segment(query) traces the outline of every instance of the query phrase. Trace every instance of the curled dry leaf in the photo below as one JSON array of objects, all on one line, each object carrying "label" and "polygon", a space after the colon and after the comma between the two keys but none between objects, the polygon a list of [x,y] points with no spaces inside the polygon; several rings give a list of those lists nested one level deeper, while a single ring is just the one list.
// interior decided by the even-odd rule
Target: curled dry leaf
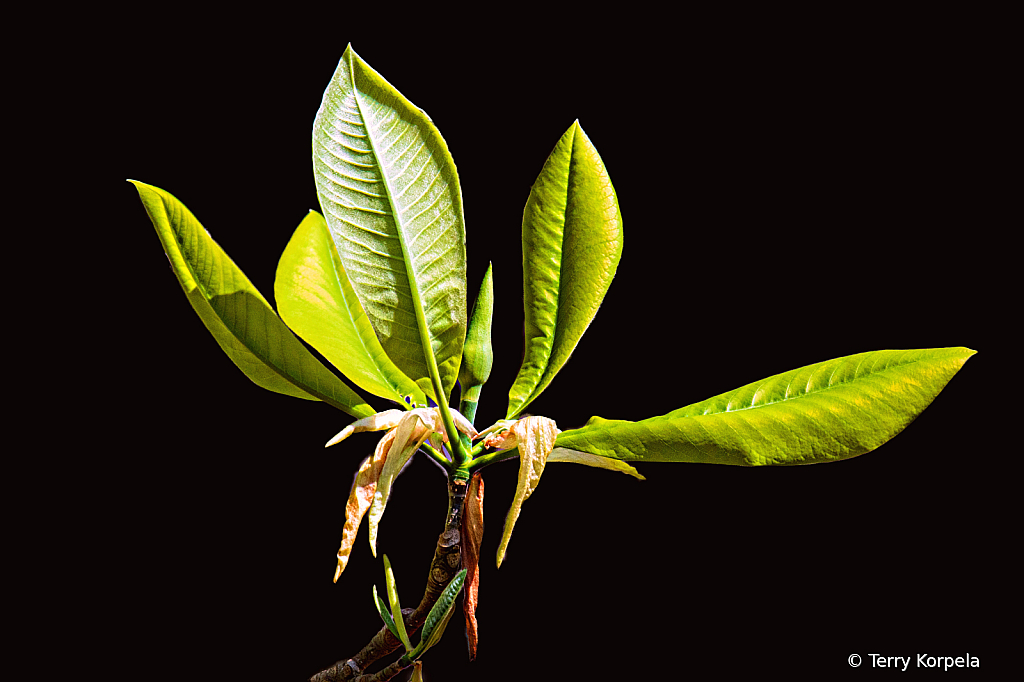
[{"label": "curled dry leaf", "polygon": [[548,457],[546,462],[571,462],[621,472],[632,476],[640,480],[647,480],[634,467],[623,461],[570,449],[558,447],[553,449]]},{"label": "curled dry leaf", "polygon": [[356,538],[361,520],[373,502],[378,480],[395,436],[395,431],[391,430],[379,442],[373,455],[363,460],[357,473],[346,504],[346,519],[343,530],[340,549],[337,554],[338,563],[334,577],[335,583],[346,567],[351,550]]},{"label": "curled dry leaf", "polygon": [[384,512],[393,482],[407,461],[423,444],[432,432],[444,430],[439,411],[435,408],[418,408],[405,413],[395,429],[388,433],[394,433],[390,456],[386,459],[373,495],[373,502],[369,512],[369,539],[373,556],[376,557],[376,539],[380,519]]},{"label": "curled dry leaf", "polygon": [[530,416],[515,422],[507,432],[487,439],[500,444],[495,446],[506,450],[516,445],[519,450],[520,466],[516,492],[505,522],[502,538],[497,553],[497,566],[500,568],[512,531],[520,513],[522,505],[537,487],[547,460],[559,431],[554,420],[541,416]]},{"label": "curled dry leaf", "polygon": [[490,443],[505,442],[498,437],[502,434],[495,434],[495,432],[505,431],[515,424],[517,420],[499,420],[483,431],[478,433],[475,438],[485,437],[485,446],[490,447],[498,447]]},{"label": "curled dry leaf", "polygon": [[392,409],[358,420],[347,426],[327,443],[326,448],[341,442],[354,433],[369,431],[379,431],[395,427],[406,413],[397,409]]},{"label": "curled dry leaf", "polygon": [[[453,421],[457,429],[471,438],[475,438],[478,436],[478,432],[469,420],[457,410],[450,408],[450,412],[453,418]],[[447,443],[447,438],[444,439]]]},{"label": "curled dry leaf", "polygon": [[[437,445],[439,441],[448,442],[439,410],[435,408],[416,408],[405,412],[398,410],[388,410],[357,421],[347,427],[327,444],[329,446],[342,441],[355,432],[389,430],[378,444],[374,457],[363,460],[346,505],[346,519],[335,577],[335,583],[346,566],[362,517],[369,511],[369,536],[372,553],[376,558],[376,541],[378,526],[389,496],[392,484],[414,453],[430,438]],[[477,435],[476,429],[460,414],[452,409],[454,421],[458,429],[472,437]]]},{"label": "curled dry leaf", "polygon": [[466,494],[462,523],[462,556],[463,566],[467,571],[464,600],[464,609],[470,661],[475,660],[478,638],[478,626],[475,614],[478,601],[479,577],[479,554],[484,530],[483,513],[484,485],[481,473],[477,472],[471,477]]},{"label": "curled dry leaf", "polygon": [[450,456],[443,450],[442,443],[447,442],[443,439],[441,434],[435,432],[428,435],[428,441],[431,446],[440,453],[446,456],[449,462],[451,461]]}]

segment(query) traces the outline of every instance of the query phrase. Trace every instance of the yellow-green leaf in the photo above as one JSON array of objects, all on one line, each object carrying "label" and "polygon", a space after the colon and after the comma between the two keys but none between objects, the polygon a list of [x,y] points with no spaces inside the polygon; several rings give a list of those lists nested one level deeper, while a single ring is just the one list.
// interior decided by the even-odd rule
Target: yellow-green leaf
[{"label": "yellow-green leaf", "polygon": [[256,384],[269,390],[304,399],[321,400],[357,418],[369,416],[375,412],[365,401],[314,357],[281,321],[265,299],[185,206],[165,190],[136,181],[130,181],[135,185],[170,262],[173,271],[193,308],[222,349],[239,369]]},{"label": "yellow-green leaf", "polygon": [[614,188],[599,154],[577,121],[561,138],[549,156],[532,188],[524,213],[522,233],[526,347],[522,365],[509,395],[508,418],[516,416],[544,390],[567,360],[594,317],[609,287],[621,256],[623,241],[622,221]]},{"label": "yellow-green leaf", "polygon": [[921,413],[976,351],[961,347],[917,350],[882,350],[843,357],[785,372],[660,416],[634,422],[594,418],[584,427],[560,433],[555,445],[601,456],[630,461],[699,462],[748,466],[804,464],[842,460],[869,452],[893,438]]},{"label": "yellow-green leaf", "polygon": [[350,380],[363,390],[404,405],[406,395],[415,403],[426,405],[426,399],[419,387],[394,364],[384,351],[350,283],[325,221],[319,213],[310,211],[294,232],[279,261],[274,285],[276,302],[282,318],[292,330],[318,351]]}]

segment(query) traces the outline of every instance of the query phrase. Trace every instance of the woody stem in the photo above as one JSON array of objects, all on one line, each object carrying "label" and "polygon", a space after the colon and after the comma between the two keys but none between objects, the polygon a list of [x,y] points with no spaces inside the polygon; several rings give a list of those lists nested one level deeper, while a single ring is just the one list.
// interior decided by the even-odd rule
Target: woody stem
[{"label": "woody stem", "polygon": [[[421,627],[431,609],[451,580],[458,572],[462,562],[461,547],[461,521],[467,486],[466,481],[452,478],[449,482],[449,503],[444,532],[439,535],[423,596],[415,610],[403,609],[406,629],[410,635]],[[374,675],[362,673],[365,669],[379,659],[402,646],[401,642],[385,626],[373,636],[368,644],[353,657],[341,661],[309,678],[309,682],[385,682],[410,664],[399,659]]]}]

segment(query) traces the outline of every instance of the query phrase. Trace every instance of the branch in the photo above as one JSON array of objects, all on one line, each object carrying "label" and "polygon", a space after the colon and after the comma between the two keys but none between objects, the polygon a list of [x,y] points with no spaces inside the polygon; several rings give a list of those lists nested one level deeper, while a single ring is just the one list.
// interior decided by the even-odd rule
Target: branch
[{"label": "branch", "polygon": [[[467,488],[466,481],[449,479],[449,506],[444,533],[439,536],[423,596],[416,609],[403,609],[402,613],[409,635],[419,629],[444,589],[458,572],[462,562],[461,551],[461,524],[463,505]],[[309,678],[309,682],[385,682],[410,664],[403,656],[375,674],[363,673],[365,669],[379,659],[402,646],[400,641],[384,625],[359,653],[349,659],[343,660]]]}]

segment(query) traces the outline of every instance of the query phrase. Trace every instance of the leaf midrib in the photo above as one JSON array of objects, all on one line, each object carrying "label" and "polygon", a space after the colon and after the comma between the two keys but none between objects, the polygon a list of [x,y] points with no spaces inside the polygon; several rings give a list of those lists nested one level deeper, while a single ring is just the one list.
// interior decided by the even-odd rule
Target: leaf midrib
[{"label": "leaf midrib", "polygon": [[[407,279],[420,338],[421,351],[424,356],[424,361],[430,371],[433,350],[429,340],[425,316],[416,279],[416,274],[408,245],[406,244],[404,231],[401,226],[401,215],[394,201],[395,193],[378,152],[374,132],[365,124],[367,120],[359,89],[356,85],[354,70],[354,60],[350,58],[349,62],[350,78],[354,98],[367,133],[367,141],[371,148],[375,163],[381,174],[395,226],[397,240],[402,250]],[[401,121],[406,123],[399,113],[395,108],[396,117]],[[435,396],[435,400],[439,405],[444,396]]]},{"label": "leaf midrib", "polygon": [[790,397],[749,406],[696,415],[672,417],[663,417],[667,419],[679,419],[717,416],[766,407],[782,403],[789,403],[810,396],[818,395],[827,391],[854,383],[869,376],[873,376],[897,367],[906,367],[921,362],[928,362],[928,358],[919,358],[905,363],[887,367],[876,372],[856,377],[854,379],[835,384],[832,384]]},{"label": "leaf midrib", "polygon": [[577,127],[575,123],[572,127],[572,137],[568,145],[568,165],[566,173],[566,204],[565,209],[562,213],[562,221],[559,248],[558,290],[555,302],[555,311],[551,346],[543,369],[534,388],[529,394],[515,414],[521,413],[546,387],[551,382],[550,378],[545,382],[549,372],[556,345],[560,337],[559,330],[559,315],[565,281],[563,274],[566,236],[566,228],[569,205],[569,192],[574,163],[574,149]]},{"label": "leaf midrib", "polygon": [[[349,305],[348,300],[338,272],[339,267],[337,250],[331,237],[329,228],[327,228],[327,246],[331,250],[330,259],[332,270],[344,303],[345,311],[352,325],[361,346],[367,357],[372,359],[374,356],[370,348],[368,348],[361,332],[360,327]],[[397,395],[400,393],[390,380],[382,372],[376,361],[371,362],[377,377]],[[407,410],[413,409],[402,398],[399,403]],[[356,303],[361,305],[356,296]]]}]

